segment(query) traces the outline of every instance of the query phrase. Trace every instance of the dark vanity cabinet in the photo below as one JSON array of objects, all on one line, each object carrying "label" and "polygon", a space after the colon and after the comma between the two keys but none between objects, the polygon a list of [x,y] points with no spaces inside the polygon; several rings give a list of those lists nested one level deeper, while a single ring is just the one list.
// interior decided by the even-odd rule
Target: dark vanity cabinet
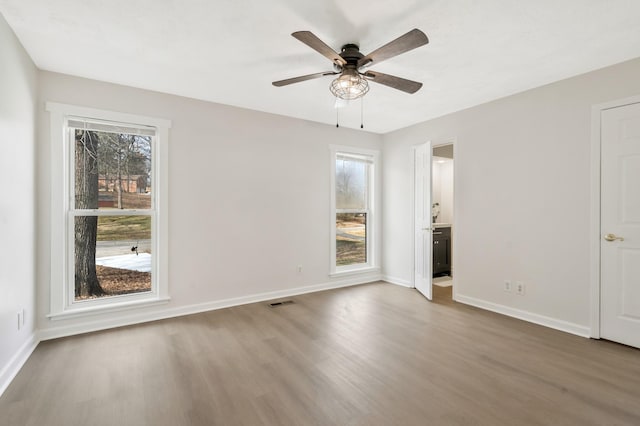
[{"label": "dark vanity cabinet", "polygon": [[437,276],[450,275],[451,269],[451,227],[436,227],[433,231],[433,247],[432,251],[433,257],[433,277]]}]

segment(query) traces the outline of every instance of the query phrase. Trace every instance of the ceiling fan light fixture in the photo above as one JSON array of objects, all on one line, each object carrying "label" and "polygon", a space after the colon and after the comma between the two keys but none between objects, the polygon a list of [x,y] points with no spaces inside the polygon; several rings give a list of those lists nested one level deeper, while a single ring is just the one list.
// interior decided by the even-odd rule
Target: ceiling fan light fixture
[{"label": "ceiling fan light fixture", "polygon": [[365,95],[369,90],[369,86],[367,80],[360,75],[356,70],[345,69],[341,75],[330,83],[330,92],[337,98],[345,100],[352,100],[357,99]]}]

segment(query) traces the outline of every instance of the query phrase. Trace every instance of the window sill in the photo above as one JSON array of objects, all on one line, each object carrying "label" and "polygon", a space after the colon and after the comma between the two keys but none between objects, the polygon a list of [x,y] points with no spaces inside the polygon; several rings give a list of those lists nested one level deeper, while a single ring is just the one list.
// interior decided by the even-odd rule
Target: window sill
[{"label": "window sill", "polygon": [[151,299],[111,303],[103,305],[71,309],[62,312],[49,314],[46,316],[51,320],[56,321],[102,314],[137,309],[145,307],[167,304],[171,300],[168,296],[163,298],[155,298]]},{"label": "window sill", "polygon": [[380,267],[368,266],[363,266],[365,267],[352,268],[335,271],[330,273],[329,277],[333,278],[336,277],[340,277],[356,275],[361,275],[369,273],[380,273],[381,270]]}]

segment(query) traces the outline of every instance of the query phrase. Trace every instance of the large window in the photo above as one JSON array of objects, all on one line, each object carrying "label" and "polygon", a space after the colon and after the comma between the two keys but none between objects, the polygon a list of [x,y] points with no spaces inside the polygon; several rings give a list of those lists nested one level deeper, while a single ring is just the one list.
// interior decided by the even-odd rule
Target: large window
[{"label": "large window", "polygon": [[375,266],[374,255],[375,213],[374,210],[374,179],[377,156],[376,152],[344,147],[332,147],[332,222],[333,234],[332,243],[333,273],[356,271],[369,269]]},{"label": "large window", "polygon": [[100,123],[86,119],[74,118],[67,121],[67,135],[72,157],[71,168],[73,197],[69,212],[73,237],[70,247],[73,255],[73,274],[69,277],[74,283],[74,301],[152,291],[153,232],[152,228],[156,215],[155,200],[153,194],[153,141],[156,129],[126,127],[119,125]]},{"label": "large window", "polygon": [[56,165],[57,155],[52,166],[52,274],[51,317],[56,317],[158,302],[167,300],[166,267],[161,259],[165,256],[166,215],[161,213],[166,207],[166,155],[161,155],[165,148],[169,125],[168,121],[57,104],[47,104],[51,113],[52,149],[61,151],[63,160],[60,165]]}]

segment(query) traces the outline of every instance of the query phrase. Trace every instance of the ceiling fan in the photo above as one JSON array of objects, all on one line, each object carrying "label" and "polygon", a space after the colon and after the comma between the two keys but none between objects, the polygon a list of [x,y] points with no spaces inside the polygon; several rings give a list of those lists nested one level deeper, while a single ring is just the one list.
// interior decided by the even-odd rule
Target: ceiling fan
[{"label": "ceiling fan", "polygon": [[346,100],[358,99],[369,91],[368,80],[411,94],[416,92],[422,87],[422,83],[367,69],[368,67],[416,48],[429,43],[426,35],[418,29],[414,29],[377,49],[365,56],[359,50],[359,46],[355,44],[344,44],[339,54],[308,30],[291,33],[293,37],[304,43],[332,61],[333,65],[333,71],[320,72],[273,82],[273,86],[280,87],[304,81],[332,75],[340,75],[330,84],[330,91],[338,98]]}]

